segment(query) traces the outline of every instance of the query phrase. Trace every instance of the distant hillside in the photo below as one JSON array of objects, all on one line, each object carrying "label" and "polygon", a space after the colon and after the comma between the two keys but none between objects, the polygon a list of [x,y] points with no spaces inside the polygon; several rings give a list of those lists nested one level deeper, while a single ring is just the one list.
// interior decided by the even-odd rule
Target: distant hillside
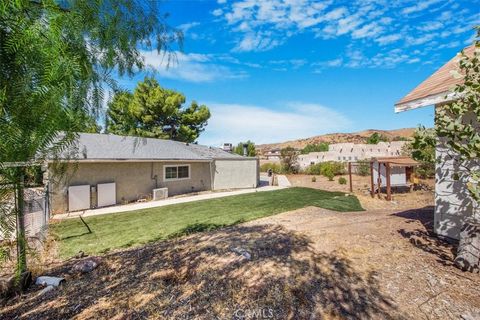
[{"label": "distant hillside", "polygon": [[309,144],[316,144],[322,142],[326,142],[330,144],[350,142],[355,143],[365,143],[368,137],[369,137],[376,132],[385,136],[390,140],[394,140],[399,137],[406,138],[411,138],[416,128],[402,128],[404,129],[388,130],[380,130],[370,129],[354,133],[335,133],[316,136],[308,138],[289,141],[269,144],[256,145],[256,149],[261,153],[278,148],[282,148],[290,146],[299,149],[303,148]]}]

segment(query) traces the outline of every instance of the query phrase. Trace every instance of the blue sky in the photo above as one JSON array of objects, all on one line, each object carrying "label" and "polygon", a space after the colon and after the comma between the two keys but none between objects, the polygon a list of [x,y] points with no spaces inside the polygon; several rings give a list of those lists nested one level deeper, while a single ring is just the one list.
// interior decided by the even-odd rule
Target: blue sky
[{"label": "blue sky", "polygon": [[[234,1],[168,1],[161,4],[162,11],[170,13],[167,23],[182,30],[185,36],[183,51],[176,52],[177,63],[165,69],[165,60],[155,52],[144,51],[145,60],[162,86],[183,92],[189,100],[195,100],[210,107],[212,114],[209,124],[199,140],[202,144],[219,145],[224,142],[237,142],[249,139],[257,143],[276,142],[335,132],[351,132],[366,129],[392,129],[433,124],[433,108],[424,108],[399,114],[394,113],[392,105],[474,39],[473,25],[480,24],[480,4],[478,0],[375,1],[369,0],[335,1],[288,0],[260,1],[246,0]],[[120,84],[131,90],[145,75],[140,74],[132,79],[122,79]]]}]

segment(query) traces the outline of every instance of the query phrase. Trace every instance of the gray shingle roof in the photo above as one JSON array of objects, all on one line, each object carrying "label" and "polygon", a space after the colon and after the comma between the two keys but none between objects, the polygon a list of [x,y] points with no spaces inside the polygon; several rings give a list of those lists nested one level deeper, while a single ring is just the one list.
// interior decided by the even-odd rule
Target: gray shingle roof
[{"label": "gray shingle roof", "polygon": [[[80,133],[76,141],[75,146],[70,152],[71,157],[81,160],[201,160],[224,159],[245,159],[242,156],[226,152],[221,149],[194,144],[188,144],[180,142],[168,140],[127,136],[122,136],[107,134],[102,134]],[[68,157],[64,154],[63,158]]]}]

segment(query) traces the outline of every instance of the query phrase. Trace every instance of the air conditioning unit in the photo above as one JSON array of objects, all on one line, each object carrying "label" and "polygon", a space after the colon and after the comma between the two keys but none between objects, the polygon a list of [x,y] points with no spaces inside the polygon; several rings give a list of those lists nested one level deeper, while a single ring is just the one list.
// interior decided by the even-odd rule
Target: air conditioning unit
[{"label": "air conditioning unit", "polygon": [[153,201],[160,200],[162,200],[168,198],[168,188],[159,188],[157,189],[153,189]]}]

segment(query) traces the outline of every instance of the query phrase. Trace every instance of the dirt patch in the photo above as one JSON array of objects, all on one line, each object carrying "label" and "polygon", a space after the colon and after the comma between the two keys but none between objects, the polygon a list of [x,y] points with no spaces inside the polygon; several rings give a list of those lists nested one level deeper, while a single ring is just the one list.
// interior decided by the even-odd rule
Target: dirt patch
[{"label": "dirt patch", "polygon": [[312,246],[316,251],[331,254],[341,254],[350,261],[350,265],[356,273],[363,276],[374,274],[382,293],[393,299],[395,305],[407,318],[422,319],[458,319],[462,316],[471,315],[473,320],[480,318],[480,278],[478,274],[464,273],[453,266],[455,246],[440,240],[432,234],[433,218],[433,207],[400,211],[390,210],[374,210],[361,213],[353,213],[341,214],[318,208],[311,207],[250,222],[249,225],[279,225],[308,237],[312,242]]},{"label": "dirt patch", "polygon": [[80,275],[71,269],[79,260],[63,262],[51,267],[44,274],[67,277],[67,283],[60,289],[39,296],[40,288],[34,287],[28,292],[11,300],[0,309],[3,319],[144,319],[257,319],[263,317],[282,319],[457,319],[461,316],[474,318],[480,314],[480,275],[461,272],[452,265],[454,246],[432,236],[433,208],[406,210],[375,210],[357,213],[340,213],[314,207],[310,207],[223,229],[109,254],[103,257],[100,266],[90,273]]},{"label": "dirt patch", "polygon": [[[416,190],[409,192],[405,190],[394,190],[391,202],[385,200],[385,194],[381,194],[380,197],[376,196],[373,199],[370,194],[370,176],[365,176],[353,175],[352,183],[353,189],[353,193],[360,200],[362,207],[368,210],[382,209],[395,210],[424,207],[425,206],[433,205],[434,201],[434,179],[422,180],[421,183],[423,186],[420,190]],[[328,181],[327,177],[319,176],[315,176],[316,182],[312,181],[312,175],[307,175],[297,174],[287,176],[292,185],[298,187],[306,187],[331,191],[349,192],[349,179],[348,175],[340,176],[336,176],[334,181]],[[338,181],[340,177],[344,177],[347,181],[347,185],[341,185]]]},{"label": "dirt patch", "polygon": [[70,274],[74,261],[68,262],[50,270],[49,274],[67,276],[67,282],[63,288],[40,296],[37,289],[12,300],[1,310],[3,319],[63,319],[67,318],[82,319],[136,319],[140,318],[183,319],[249,319],[258,318],[258,314],[270,315],[275,319],[347,318],[354,319],[362,318],[369,319],[402,318],[391,297],[384,294],[374,273],[359,273],[353,269],[351,260],[340,252],[319,252],[313,249],[311,240],[307,237],[279,226],[260,225],[256,226],[240,226],[147,246],[143,248],[110,254],[104,257],[101,265],[91,273],[84,275]]}]

